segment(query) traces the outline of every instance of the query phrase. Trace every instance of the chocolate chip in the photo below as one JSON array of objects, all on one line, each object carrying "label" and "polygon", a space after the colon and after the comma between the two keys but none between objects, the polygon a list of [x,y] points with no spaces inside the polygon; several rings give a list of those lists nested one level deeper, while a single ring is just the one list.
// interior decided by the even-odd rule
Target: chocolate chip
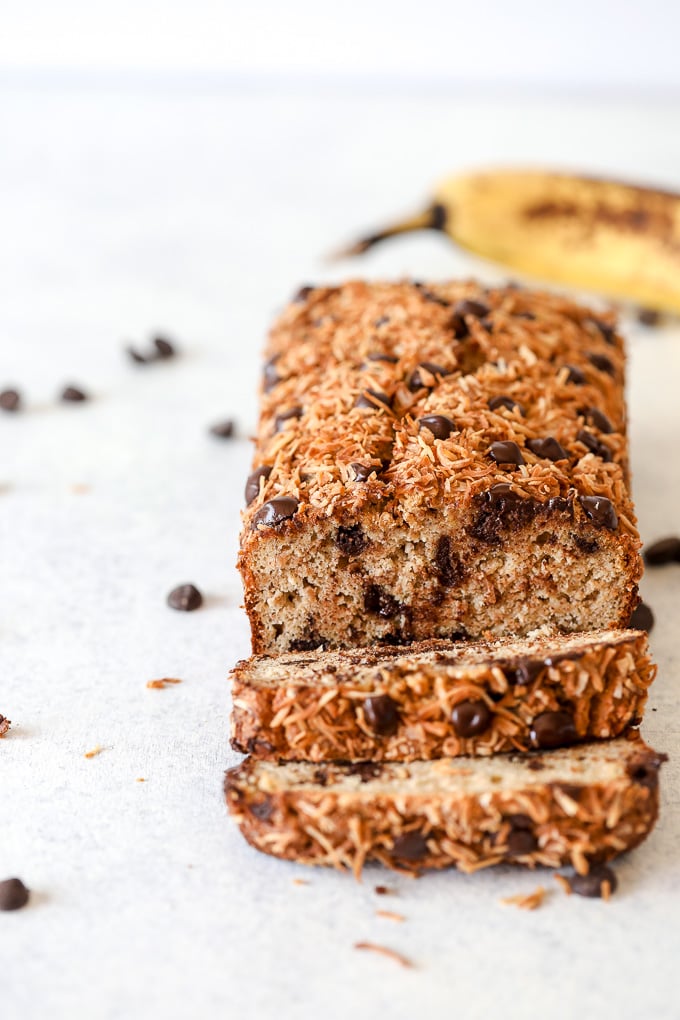
[{"label": "chocolate chip", "polygon": [[628,626],[633,629],[642,630],[650,633],[654,625],[654,616],[650,607],[645,602],[640,602],[631,615]]},{"label": "chocolate chip", "polygon": [[612,458],[612,454],[609,447],[595,435],[585,430],[579,430],[576,437],[577,441],[581,442],[590,452],[601,459],[606,462],[611,462]]},{"label": "chocolate chip", "polygon": [[418,832],[413,831],[401,835],[394,840],[392,851],[392,856],[399,859],[411,862],[415,862],[424,858],[427,853],[427,844],[426,840],[422,834]]},{"label": "chocolate chip", "polygon": [[278,373],[276,365],[281,355],[274,355],[263,365],[263,386],[264,392],[268,392],[281,381],[281,377]]},{"label": "chocolate chip", "polygon": [[211,426],[210,431],[211,435],[221,439],[232,438],[234,433],[234,424],[233,420],[226,420]]},{"label": "chocolate chip", "polygon": [[595,318],[591,318],[586,320],[594,324],[597,328],[605,341],[610,345],[614,345],[615,343],[616,334],[614,328],[604,321]]},{"label": "chocolate chip", "polygon": [[579,502],[583,510],[587,516],[593,523],[599,527],[605,527],[612,531],[616,531],[618,526],[618,517],[615,509],[612,503],[608,498],[601,496],[579,496]]},{"label": "chocolate chip", "polygon": [[307,299],[313,292],[315,288],[311,285],[302,285],[292,299],[292,303],[305,303]]},{"label": "chocolate chip", "polygon": [[274,423],[274,432],[277,433],[282,430],[286,422],[292,419],[297,419],[301,417],[303,413],[303,408],[299,406],[294,406],[276,415]]},{"label": "chocolate chip", "polygon": [[575,873],[567,878],[572,893],[581,896],[591,898],[602,898],[605,884],[609,886],[608,894],[613,894],[617,889],[618,881],[612,869],[605,865],[593,865],[586,876]]},{"label": "chocolate chip", "polygon": [[272,471],[272,466],[264,465],[255,469],[249,476],[246,482],[245,491],[245,500],[247,507],[256,499],[259,494],[260,488],[260,479],[268,479]]},{"label": "chocolate chip", "polygon": [[187,583],[177,587],[170,592],[167,597],[167,604],[172,608],[179,611],[190,612],[196,610],[201,607],[203,600],[202,594],[193,584]]},{"label": "chocolate chip", "polygon": [[391,400],[389,396],[381,391],[371,390],[365,390],[359,396],[356,401],[354,406],[358,408],[369,408],[373,410],[379,409],[381,405],[389,409],[391,406]]},{"label": "chocolate chip", "polygon": [[511,815],[508,820],[511,826],[507,839],[506,856],[511,857],[525,856],[534,852],[538,849],[538,841],[533,831],[533,823],[528,816],[521,814]]},{"label": "chocolate chip", "polygon": [[146,364],[157,359],[152,355],[145,355],[140,352],[133,346],[129,346],[125,349],[129,358],[134,362],[138,364]]},{"label": "chocolate chip", "polygon": [[492,506],[503,510],[507,506],[523,502],[524,497],[520,494],[514,491],[508,483],[497,483],[483,494],[483,499]]},{"label": "chocolate chip", "polygon": [[650,566],[655,566],[664,565],[673,562],[680,562],[680,538],[675,536],[672,536],[659,540],[646,547],[643,554],[645,563]]},{"label": "chocolate chip", "polygon": [[420,290],[422,298],[427,302],[436,304],[442,307],[450,307],[451,302],[428,289],[422,286],[418,288]]},{"label": "chocolate chip", "polygon": [[530,730],[530,738],[534,747],[542,749],[550,749],[565,746],[573,743],[579,738],[577,733],[572,715],[565,711],[548,711],[539,715],[533,720]]},{"label": "chocolate chip", "polygon": [[[436,385],[438,376],[442,377],[447,375],[449,371],[434,363],[424,362],[419,364],[411,374],[408,381],[408,387],[411,392],[415,392],[423,388],[430,388]],[[427,382],[423,374],[426,373],[433,378]]]},{"label": "chocolate chip", "polygon": [[71,385],[64,388],[61,393],[60,399],[65,402],[82,402],[87,400],[88,398],[85,392],[79,388]]},{"label": "chocolate chip", "polygon": [[605,355],[597,353],[592,353],[588,355],[588,359],[595,368],[612,376],[615,376],[615,369],[611,360]]},{"label": "chocolate chip", "polygon": [[443,415],[430,415],[419,419],[418,424],[419,430],[426,429],[430,431],[435,439],[446,440],[453,433],[457,431],[457,427],[451,419]]},{"label": "chocolate chip", "polygon": [[370,362],[380,362],[392,364],[398,363],[399,358],[393,355],[380,352],[373,352],[366,355],[366,360]]},{"label": "chocolate chip", "polygon": [[274,807],[272,799],[265,795],[263,800],[251,803],[249,807],[250,812],[254,817],[260,821],[265,822],[269,821],[274,811]]},{"label": "chocolate chip", "polygon": [[523,686],[528,685],[534,681],[546,665],[545,660],[537,659],[522,658],[513,663],[506,664],[502,663],[502,668],[508,682],[512,686],[518,685]]},{"label": "chocolate chip", "polygon": [[485,702],[481,700],[469,700],[458,703],[453,709],[451,715],[454,730],[459,737],[469,738],[481,735],[487,730],[491,722],[492,714]]},{"label": "chocolate chip", "polygon": [[288,647],[290,651],[315,651],[319,649],[325,649],[326,640],[314,633],[308,637],[295,639],[289,642]]},{"label": "chocolate chip", "polygon": [[299,506],[299,501],[293,497],[281,496],[265,502],[255,514],[251,522],[251,530],[256,530],[260,524],[275,528],[294,516]]},{"label": "chocolate chip", "polygon": [[525,415],[525,409],[522,405],[508,396],[503,395],[499,395],[489,400],[488,405],[489,409],[493,411],[504,408],[510,411],[517,409],[518,413],[523,416]]},{"label": "chocolate chip", "polygon": [[388,695],[368,696],[363,703],[363,710],[366,721],[373,731],[382,736],[390,736],[396,733],[400,719],[399,712],[396,702]]},{"label": "chocolate chip", "polygon": [[578,535],[573,535],[575,544],[580,551],[587,555],[591,555],[599,551],[600,546],[597,540]]},{"label": "chocolate chip", "polygon": [[568,369],[568,372],[566,380],[567,383],[571,383],[575,385],[583,385],[585,382],[585,375],[581,369],[572,365],[565,365],[564,367]]},{"label": "chocolate chip", "polygon": [[489,306],[480,301],[472,299],[462,299],[455,304],[454,308],[454,312],[462,316],[470,316],[481,319],[488,315],[490,311]]},{"label": "chocolate chip", "polygon": [[351,526],[339,528],[336,534],[336,544],[343,554],[352,557],[359,555],[367,546],[368,541],[359,524]]},{"label": "chocolate chip", "polygon": [[393,891],[391,888],[383,885],[378,885],[374,888],[374,892],[378,895],[391,895]]},{"label": "chocolate chip", "polygon": [[514,441],[498,441],[491,444],[488,453],[492,460],[499,464],[511,464],[519,466],[524,464],[525,462],[519,447]]},{"label": "chocolate chip", "polygon": [[11,878],[0,882],[0,911],[13,911],[24,907],[29,901],[30,892],[19,878]]},{"label": "chocolate chip", "polygon": [[445,587],[452,587],[461,581],[463,573],[462,565],[452,546],[452,542],[450,536],[441,536],[438,541],[435,556],[435,572],[440,583]]},{"label": "chocolate chip", "polygon": [[21,401],[20,393],[15,389],[6,389],[0,393],[0,409],[9,412],[15,412],[20,409]]},{"label": "chocolate chip", "polygon": [[160,336],[158,336],[153,339],[153,344],[156,350],[158,359],[166,359],[176,356],[176,350],[174,345],[165,338]]},{"label": "chocolate chip", "polygon": [[379,328],[391,322],[389,316],[384,315],[376,319],[374,323],[374,328]]},{"label": "chocolate chip", "polygon": [[659,770],[661,765],[668,760],[668,756],[664,754],[648,754],[643,758],[635,759],[628,764],[627,772],[632,781],[653,791],[658,787]]},{"label": "chocolate chip", "polygon": [[580,412],[593,427],[606,434],[610,434],[614,431],[613,426],[605,414],[595,407],[589,407],[584,409]]},{"label": "chocolate chip", "polygon": [[543,439],[539,438],[535,439],[529,439],[526,444],[533,454],[541,458],[556,462],[561,460],[568,459],[568,454],[557,440],[551,436]]},{"label": "chocolate chip", "polygon": [[359,775],[361,783],[366,783],[373,779],[379,778],[382,774],[382,766],[377,763],[369,761],[360,761],[346,764],[348,775]]},{"label": "chocolate chip", "polygon": [[401,603],[379,586],[374,584],[369,586],[364,597],[364,606],[367,611],[375,614],[385,619],[390,619],[399,614],[402,609]]},{"label": "chocolate chip", "polygon": [[362,464],[357,462],[353,462],[349,466],[353,472],[354,476],[353,480],[357,482],[363,482],[367,481],[371,474],[377,471],[375,466]]},{"label": "chocolate chip", "polygon": [[656,327],[660,324],[662,317],[659,311],[651,308],[639,308],[637,315],[637,319],[641,324],[651,328]]}]

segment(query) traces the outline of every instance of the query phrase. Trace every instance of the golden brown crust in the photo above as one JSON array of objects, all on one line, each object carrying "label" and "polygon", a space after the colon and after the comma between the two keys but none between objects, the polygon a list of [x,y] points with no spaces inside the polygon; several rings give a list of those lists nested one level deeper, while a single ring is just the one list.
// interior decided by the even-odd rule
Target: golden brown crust
[{"label": "golden brown crust", "polygon": [[[322,636],[328,646],[440,635],[459,630],[476,637],[486,628],[502,633],[502,613],[514,613],[512,605],[488,612],[481,631],[473,630],[480,608],[465,616],[465,602],[500,603],[496,584],[471,586],[451,569],[439,589],[430,576],[439,537],[448,538],[471,564],[511,541],[534,547],[539,540],[557,543],[560,563],[596,564],[593,587],[610,592],[606,607],[579,606],[581,582],[574,584],[572,626],[565,609],[540,608],[553,583],[538,558],[527,570],[544,588],[536,605],[528,605],[527,629],[551,621],[564,629],[625,625],[636,601],[640,573],[639,540],[627,486],[628,468],[623,396],[624,350],[611,319],[560,297],[507,288],[482,291],[477,284],[369,284],[355,281],[340,287],[313,289],[286,309],[271,333],[254,465],[272,468],[244,515],[240,561],[255,651],[281,651],[304,644],[304,631],[318,629],[320,620],[334,620]],[[404,581],[402,593],[389,592],[406,609],[400,622],[358,621],[372,582],[390,574],[376,536],[393,536],[393,573]],[[285,577],[301,577],[311,555],[304,539],[320,550],[345,599],[340,618],[316,566],[304,592],[293,593]],[[337,562],[332,546],[338,531],[359,525],[371,548],[349,561]],[[294,513],[273,527],[254,519],[266,502],[281,496],[298,502]],[[595,521],[581,498],[596,496],[612,501],[614,527]],[[516,443],[525,464],[496,463],[489,454],[494,442]],[[448,438],[438,439],[418,422],[429,415],[446,415],[456,427]],[[558,441],[569,456],[555,462],[529,449],[532,441],[550,437]],[[486,493],[499,483],[510,483],[513,502],[487,514]],[[461,315],[455,304],[464,297],[485,303],[488,315]],[[417,558],[419,543],[430,542],[433,521],[439,530],[422,562]],[[498,396],[522,406],[488,406]],[[370,475],[358,481],[356,464]],[[556,592],[563,587],[557,574],[553,579]],[[273,596],[284,585],[280,606]]]},{"label": "golden brown crust", "polygon": [[[623,738],[600,745],[546,753],[538,759],[531,756],[492,759],[449,760],[411,765],[320,766],[292,764],[276,766],[250,758],[226,775],[225,789],[228,807],[246,839],[258,850],[299,863],[332,865],[359,874],[365,862],[375,860],[402,871],[455,866],[467,872],[504,862],[555,867],[571,862],[580,873],[587,873],[590,862],[607,860],[638,845],[652,830],[658,811],[657,773],[663,759],[634,736],[629,742]],[[531,770],[537,760],[546,771]],[[486,779],[473,775],[484,768]],[[492,760],[497,776],[488,771]]]},{"label": "golden brown crust", "polygon": [[[232,747],[263,758],[318,762],[332,760],[410,761],[462,755],[485,755],[536,748],[540,740],[533,731],[534,721],[545,713],[561,713],[573,719],[573,729],[564,731],[561,743],[616,737],[641,718],[648,688],[655,675],[644,632],[627,631],[561,636],[539,633],[527,642],[457,643],[442,641],[421,642],[405,648],[379,647],[332,652],[288,653],[276,658],[258,657],[238,664],[233,672]],[[464,713],[472,702],[482,706],[477,726],[465,726]]]}]

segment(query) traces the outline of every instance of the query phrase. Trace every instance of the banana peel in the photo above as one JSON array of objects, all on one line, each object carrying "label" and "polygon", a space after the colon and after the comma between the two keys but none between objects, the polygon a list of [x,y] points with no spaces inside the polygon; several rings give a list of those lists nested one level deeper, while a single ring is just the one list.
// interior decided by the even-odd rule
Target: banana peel
[{"label": "banana peel", "polygon": [[389,237],[429,228],[446,233],[459,247],[530,276],[631,301],[650,309],[680,313],[680,193],[591,177],[531,170],[503,169],[447,177],[434,191],[432,203],[420,213],[366,237],[342,252],[342,256],[361,254]]}]

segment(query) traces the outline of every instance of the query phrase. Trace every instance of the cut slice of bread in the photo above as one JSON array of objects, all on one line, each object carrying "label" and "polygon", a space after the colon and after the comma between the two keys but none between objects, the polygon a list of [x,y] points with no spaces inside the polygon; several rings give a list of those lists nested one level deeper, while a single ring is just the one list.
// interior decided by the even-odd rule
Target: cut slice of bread
[{"label": "cut slice of bread", "polygon": [[543,629],[521,640],[466,643],[435,640],[399,647],[384,646],[254,657],[237,665],[233,673],[232,745],[238,750],[264,758],[319,762],[333,760],[410,761],[462,755],[480,755],[562,746],[580,741],[615,737],[640,721],[648,689],[656,671],[648,654],[647,635],[639,631],[603,631],[560,636]]},{"label": "cut slice of bread", "polygon": [[466,872],[503,862],[556,867],[569,862],[581,873],[587,873],[591,862],[607,860],[639,844],[652,830],[658,811],[658,770],[665,757],[649,749],[634,730],[624,738],[537,754],[385,764],[368,763],[350,764],[275,763],[251,758],[226,773],[225,789],[228,806],[246,839],[258,850],[293,861],[352,869],[358,877],[365,862],[375,860],[394,868],[413,871],[454,865]]}]

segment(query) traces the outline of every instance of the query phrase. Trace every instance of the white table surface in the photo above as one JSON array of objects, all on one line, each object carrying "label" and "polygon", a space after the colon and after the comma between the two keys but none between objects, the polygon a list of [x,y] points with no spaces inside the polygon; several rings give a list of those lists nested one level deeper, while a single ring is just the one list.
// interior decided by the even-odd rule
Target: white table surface
[{"label": "white table surface", "polygon": [[[5,1020],[221,1017],[291,1018],[534,1017],[678,1017],[680,1013],[680,755],[678,608],[680,567],[646,575],[642,590],[658,617],[651,643],[660,667],[643,728],[649,742],[672,756],[662,775],[662,817],[649,842],[618,865],[620,891],[609,904],[564,896],[550,876],[503,869],[467,877],[448,872],[410,881],[369,870],[361,886],[348,876],[276,862],[249,849],[225,815],[221,772],[237,758],[228,747],[228,668],[250,648],[235,560],[243,481],[248,470],[259,350],[269,317],[300,283],[357,274],[503,277],[432,235],[403,239],[357,263],[328,267],[320,258],[330,247],[418,203],[438,174],[466,165],[519,161],[578,166],[680,184],[680,110],[676,107],[517,98],[260,90],[247,94],[30,86],[13,90],[6,81],[0,92],[0,385],[16,384],[26,395],[25,413],[0,416],[0,709],[15,725],[0,746],[0,878],[19,874],[33,891],[29,909],[0,916],[0,1016]],[[680,328],[651,331],[631,324],[630,405],[635,496],[644,540],[680,531],[678,447],[680,420]],[[183,352],[176,362],[144,368],[127,363],[121,347],[160,328],[175,337]],[[202,611],[182,615],[165,607],[165,593],[182,581],[195,582],[208,596]],[[499,899],[541,884],[552,894],[533,914],[499,905]],[[403,951],[417,966],[411,971],[352,947],[363,939]],[[205,434],[208,424],[236,416],[242,438],[222,444]],[[71,380],[94,395],[88,405],[58,405],[54,394]],[[179,676],[183,684],[160,691],[146,689],[147,679]],[[376,916],[376,909],[394,909],[408,918],[402,925]],[[386,880],[398,890],[389,900],[372,889]],[[89,761],[83,754],[99,744],[105,751]]]}]

